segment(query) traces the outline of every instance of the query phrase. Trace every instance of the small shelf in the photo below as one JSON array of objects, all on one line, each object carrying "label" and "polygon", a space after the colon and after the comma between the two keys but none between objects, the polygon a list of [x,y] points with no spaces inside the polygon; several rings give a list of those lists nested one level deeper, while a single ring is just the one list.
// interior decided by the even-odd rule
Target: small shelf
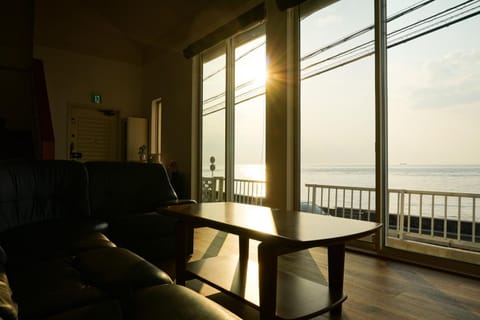
[{"label": "small shelf", "polygon": [[[208,258],[187,264],[187,271],[194,277],[204,282],[221,291],[241,299],[250,305],[258,309],[259,303],[258,266],[256,262],[248,261],[246,269],[242,271],[237,258],[233,257],[220,256],[218,257]],[[322,285],[286,272],[279,270],[277,277],[276,312],[276,317],[280,319],[307,319],[328,311],[343,302],[347,297],[344,295],[336,301],[331,300],[328,286]]]}]

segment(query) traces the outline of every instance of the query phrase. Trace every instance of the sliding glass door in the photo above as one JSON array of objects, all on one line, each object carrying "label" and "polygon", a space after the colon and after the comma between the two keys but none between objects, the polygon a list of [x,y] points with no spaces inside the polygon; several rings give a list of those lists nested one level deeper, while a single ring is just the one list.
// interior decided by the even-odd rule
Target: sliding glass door
[{"label": "sliding glass door", "polygon": [[263,25],[225,40],[217,47],[202,54],[202,201],[232,201],[259,204],[263,204],[265,196],[265,35],[264,26]]},{"label": "sliding glass door", "polygon": [[375,221],[375,99],[373,26],[374,16],[373,0],[343,0],[325,6],[325,2],[317,2],[303,7],[302,18],[300,23],[301,59],[301,133],[301,210],[355,219]]},{"label": "sliding glass door", "polygon": [[477,34],[480,30],[479,1],[402,1],[388,0],[387,5],[389,14],[388,33],[389,160],[390,208],[388,217],[389,233],[386,245],[428,254],[436,254],[469,262],[480,261],[480,126],[480,38]]},{"label": "sliding glass door", "polygon": [[234,132],[235,140],[234,201],[261,204],[265,196],[265,95],[266,63],[265,31],[263,27],[236,37],[234,42],[235,50],[235,117]]},{"label": "sliding glass door", "polygon": [[[448,1],[386,0],[382,3],[387,7],[386,28],[387,50],[375,49],[374,30],[381,26],[374,23],[374,0],[343,0],[339,1],[307,1],[302,7],[300,24],[301,58],[301,201],[300,206],[302,210],[354,219],[379,220],[378,214],[382,214],[385,238],[376,240],[388,249],[392,248],[476,264],[480,263],[480,141],[480,36],[480,1]],[[380,137],[387,139],[388,155],[375,166],[375,150],[380,150],[375,139],[375,130],[384,126],[389,129]],[[388,56],[386,70],[377,69],[387,81],[375,87],[375,54]],[[388,117],[380,117],[375,108],[375,99],[387,94]],[[375,174],[388,167],[388,188],[375,184]],[[375,198],[380,192],[387,194],[388,204],[383,213],[375,208]],[[384,94],[379,88],[384,84],[388,90]]]},{"label": "sliding glass door", "polygon": [[218,46],[202,56],[203,60],[202,69],[202,140],[201,148],[202,154],[202,201],[221,201],[224,197],[224,182],[226,163],[226,151],[225,149],[226,141],[226,57],[225,46]]}]

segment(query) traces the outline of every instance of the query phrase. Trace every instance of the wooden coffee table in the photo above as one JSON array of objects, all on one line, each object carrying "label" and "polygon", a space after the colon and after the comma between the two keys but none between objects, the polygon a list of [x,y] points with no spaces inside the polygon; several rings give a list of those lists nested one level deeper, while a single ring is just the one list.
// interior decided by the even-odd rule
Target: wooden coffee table
[{"label": "wooden coffee table", "polygon": [[[160,212],[179,218],[177,233],[177,243],[176,280],[178,284],[185,285],[186,279],[194,277],[259,309],[261,319],[307,319],[328,311],[341,314],[342,303],[347,299],[343,292],[343,286],[345,251],[345,241],[360,238],[375,232],[382,225],[377,223],[339,218],[302,212],[277,210],[266,207],[226,202],[228,203],[208,203],[177,205],[159,209]],[[188,230],[192,227],[209,227],[239,235],[239,257],[213,257],[186,264]],[[328,287],[277,269],[277,258],[281,255],[318,246],[328,247]],[[259,240],[258,253],[258,264],[248,260],[249,239]]]}]

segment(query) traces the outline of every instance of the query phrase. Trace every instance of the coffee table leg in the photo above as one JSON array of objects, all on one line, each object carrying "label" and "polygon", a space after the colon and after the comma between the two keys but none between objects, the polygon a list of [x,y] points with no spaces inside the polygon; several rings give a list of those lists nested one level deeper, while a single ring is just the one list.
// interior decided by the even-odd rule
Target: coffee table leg
[{"label": "coffee table leg", "polygon": [[[340,300],[343,296],[344,267],[345,255],[345,244],[339,244],[337,245],[333,245],[328,247],[328,265],[329,289],[332,302]],[[341,314],[342,310],[342,304],[340,303],[334,308],[329,312],[335,314]]]},{"label": "coffee table leg", "polygon": [[277,260],[278,256],[274,246],[265,242],[261,242],[258,247],[258,257],[259,279],[260,316],[260,319],[274,319],[276,312],[277,270]]},{"label": "coffee table leg", "polygon": [[176,284],[185,286],[186,276],[186,259],[188,252],[187,244],[188,230],[187,226],[183,221],[179,221],[176,226],[176,244],[177,248],[176,249]]},{"label": "coffee table leg", "polygon": [[240,269],[242,276],[246,276],[248,262],[249,256],[249,238],[243,236],[239,236],[239,255]]}]

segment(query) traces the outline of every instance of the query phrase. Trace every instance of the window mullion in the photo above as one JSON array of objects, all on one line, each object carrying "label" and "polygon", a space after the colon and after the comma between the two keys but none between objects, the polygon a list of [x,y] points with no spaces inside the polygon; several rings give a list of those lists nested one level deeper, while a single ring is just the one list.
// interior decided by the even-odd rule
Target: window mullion
[{"label": "window mullion", "polygon": [[235,137],[235,126],[234,128],[235,120],[235,58],[232,40],[231,38],[226,41],[226,102],[225,100],[226,108],[226,125],[225,129],[226,138],[225,142],[226,144],[225,149],[226,169],[225,167],[226,183],[225,187],[226,193],[226,201],[234,201],[234,181]]},{"label": "window mullion", "polygon": [[384,233],[377,237],[376,244],[377,250],[382,249],[385,242],[386,228],[388,228],[388,221],[384,221],[388,218],[388,202],[389,198],[388,191],[388,165],[387,108],[387,36],[386,13],[386,0],[375,0],[375,98],[376,105],[375,134],[376,142],[375,146],[376,156],[375,160],[376,176],[376,200],[377,222],[383,223],[384,227]]}]

